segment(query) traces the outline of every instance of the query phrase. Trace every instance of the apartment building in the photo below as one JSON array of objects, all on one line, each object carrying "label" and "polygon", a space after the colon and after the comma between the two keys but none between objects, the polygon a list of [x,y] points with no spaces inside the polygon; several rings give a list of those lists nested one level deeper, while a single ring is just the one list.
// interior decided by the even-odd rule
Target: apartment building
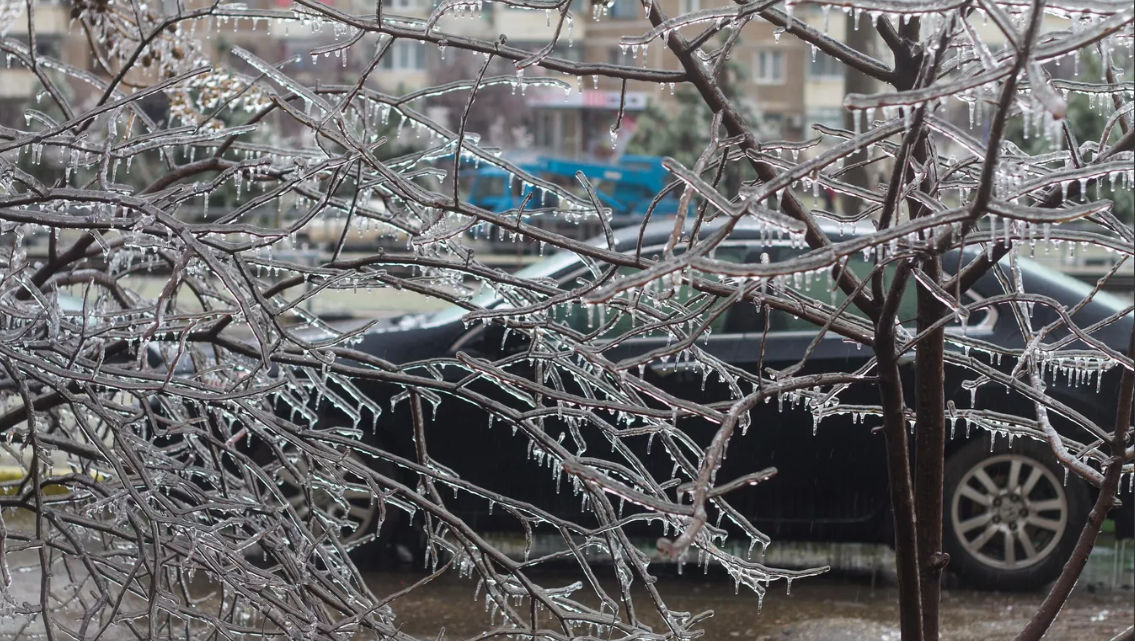
[{"label": "apartment building", "polygon": [[[630,81],[623,100],[620,81],[603,78],[576,78],[553,74],[576,87],[569,93],[553,88],[529,88],[506,106],[487,127],[502,129],[495,132],[498,144],[569,156],[601,156],[613,154],[610,130],[622,103],[624,115],[618,144],[624,146],[633,134],[638,115],[650,105],[672,110],[675,103],[671,87]],[[758,19],[746,25],[743,37],[732,53],[734,93],[763,121],[765,131],[776,137],[798,139],[809,136],[811,123],[839,124],[843,91],[841,66],[792,37],[779,38],[773,25]],[[244,46],[267,60],[298,59],[286,69],[302,81],[329,84],[351,81],[375,52],[367,41],[353,47],[348,57],[311,57],[310,52],[335,40],[333,31],[293,22],[284,27],[250,32],[246,21],[242,30],[234,30],[232,24],[217,24],[205,45],[218,59],[231,55],[232,45]],[[640,0],[613,0],[595,21],[590,0],[573,0],[571,25],[562,32],[553,55],[578,61],[635,64],[644,63],[619,44],[622,36],[646,33],[651,28]],[[408,92],[457,77],[475,66],[459,52],[408,40],[398,40],[369,79],[372,87],[390,93]],[[522,10],[487,1],[480,9],[443,17],[439,29],[455,35],[495,39],[503,34],[510,45],[537,52],[555,36],[556,16],[542,10]],[[49,0],[36,4],[37,46],[43,54],[57,56],[79,67],[90,68],[88,45],[80,33],[69,31],[70,4]],[[15,107],[33,97],[37,83],[27,70],[0,68],[0,99]],[[427,19],[436,0],[384,0],[384,15]],[[671,16],[729,4],[727,0],[654,0]],[[677,70],[677,63],[658,40],[645,49],[645,65]],[[360,14],[374,11],[372,2],[360,0],[329,0],[338,8]],[[245,4],[254,8],[289,9],[289,0],[248,0]],[[444,123],[457,117],[455,108],[426,107],[430,116]],[[823,21],[819,11],[798,7],[795,15],[820,27]],[[830,26],[832,35],[842,37],[843,17],[840,13]],[[502,62],[490,71],[499,74],[516,73],[510,64]],[[9,30],[14,38],[24,31],[20,16]],[[545,73],[538,67],[525,70],[528,79]],[[700,26],[683,29],[686,36],[699,32]],[[23,109],[4,109],[6,114],[20,113]]]},{"label": "apartment building", "polygon": [[[61,58],[69,62],[76,62],[85,67],[86,53],[86,43],[68,36],[70,5],[53,0],[37,2],[34,18],[36,33],[36,55]],[[4,57],[6,62],[0,66],[0,124],[11,124],[17,116],[22,118],[22,105],[29,99],[34,99],[35,92],[42,89],[32,72]],[[0,16],[0,37],[11,38],[27,43],[27,18],[22,3],[17,6],[7,6]]]},{"label": "apartment building", "polygon": [[[732,94],[761,120],[762,130],[777,138],[799,139],[807,136],[812,122],[835,124],[841,121],[842,68],[826,57],[812,58],[810,48],[793,37],[780,38],[774,25],[758,19],[746,25],[742,36],[733,50],[729,72]],[[650,67],[679,70],[679,65],[659,39],[637,53],[619,44],[624,36],[646,34],[652,27],[639,0],[614,0],[598,22],[586,15],[587,29],[584,51],[586,61],[645,65]],[[651,103],[664,110],[677,109],[672,87],[633,81],[627,84],[627,103],[620,141],[633,135],[636,114]],[[577,153],[590,154],[610,153],[609,129],[618,106],[618,98],[607,100],[608,108],[578,114],[585,136]],[[718,7],[733,6],[728,0],[655,0],[669,17]],[[602,77],[594,87],[606,97],[619,94],[622,82]],[[820,22],[820,12],[800,8],[796,14],[803,19]],[[694,36],[706,26],[702,24],[680,29],[683,35]]]}]

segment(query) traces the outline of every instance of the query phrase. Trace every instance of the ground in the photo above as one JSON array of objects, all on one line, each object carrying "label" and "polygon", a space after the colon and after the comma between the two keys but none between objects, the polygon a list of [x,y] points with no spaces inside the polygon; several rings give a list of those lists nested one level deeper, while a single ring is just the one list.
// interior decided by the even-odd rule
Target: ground
[{"label": "ground", "polygon": [[[714,615],[704,622],[705,639],[713,641],[898,641],[898,594],[893,579],[893,555],[887,547],[850,544],[796,544],[779,541],[764,560],[771,565],[830,565],[841,568],[817,577],[796,580],[789,591],[783,581],[772,583],[762,605],[746,587],[736,591],[733,581],[720,569],[712,566],[707,574],[689,565],[680,576],[673,565],[651,564],[651,570],[659,579],[657,585],[670,610],[696,613],[712,610]],[[1049,641],[1108,641],[1135,622],[1135,552],[1131,540],[1117,544],[1109,535],[1102,536],[1071,599],[1044,640]],[[422,639],[470,639],[491,626],[482,598],[474,598],[476,580],[449,574],[391,602],[401,629]],[[1009,641],[1022,629],[1043,598],[1043,585],[1036,592],[1011,594],[966,589],[949,576],[941,599],[942,641]],[[4,550],[12,582],[0,594],[12,603],[38,603],[41,584],[37,552]],[[364,573],[365,580],[375,596],[381,599],[407,588],[423,576],[422,571],[402,570]],[[10,639],[22,629],[27,638],[43,638],[41,620],[36,616],[0,619],[0,639]],[[564,586],[580,579],[578,568],[563,566],[532,570],[531,577],[544,586]],[[659,632],[662,623],[650,608],[640,579],[632,585],[641,618]],[[34,522],[25,511],[2,515],[7,531],[30,528]],[[593,568],[609,594],[617,594],[611,565],[599,563]],[[208,577],[199,572],[193,586],[198,599],[213,591]],[[123,630],[111,628],[104,641],[134,638]],[[81,611],[72,605],[75,622],[81,618]],[[82,575],[82,568],[73,563],[72,571]],[[137,607],[143,604],[132,600],[127,606]],[[56,582],[65,575],[56,572]]]},{"label": "ground", "polygon": [[[708,640],[793,641],[898,641],[897,587],[872,585],[869,576],[831,576],[795,581],[789,595],[782,581],[772,585],[759,614],[757,596],[743,588],[735,594],[733,582],[723,576],[668,576],[658,584],[670,607],[676,611],[715,611],[704,626]],[[1042,599],[1042,594],[1002,594],[954,588],[942,593],[942,641],[1008,641],[1021,630]],[[394,606],[404,631],[426,638],[437,638],[443,628],[447,639],[467,638],[484,629],[488,618],[481,600],[473,601],[471,580],[452,579],[432,583],[426,591],[400,599]],[[1133,624],[1133,594],[1130,588],[1078,590],[1045,638],[1054,641],[1106,641]],[[376,594],[388,594],[408,585],[416,575],[393,573],[376,573],[366,576]],[[562,584],[553,575],[545,577],[549,584]],[[658,624],[644,614],[645,620]]]}]

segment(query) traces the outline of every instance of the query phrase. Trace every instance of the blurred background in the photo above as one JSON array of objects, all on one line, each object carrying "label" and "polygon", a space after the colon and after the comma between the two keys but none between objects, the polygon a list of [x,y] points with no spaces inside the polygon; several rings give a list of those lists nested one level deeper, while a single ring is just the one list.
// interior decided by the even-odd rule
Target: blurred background
[{"label": "blurred background", "polygon": [[[576,175],[582,173],[595,184],[617,227],[640,224],[656,194],[670,181],[660,159],[670,156],[691,167],[709,135],[710,114],[691,87],[550,74],[575,88],[499,85],[481,88],[467,118],[467,129],[509,161],[551,183],[582,193]],[[725,70],[722,87],[757,127],[767,148],[802,158],[822,152],[827,144],[804,145],[827,130],[858,128],[842,105],[847,93],[871,93],[883,89],[768,23],[756,21],[748,25]],[[687,601],[709,600],[723,611],[710,628],[715,637],[843,639],[823,630],[805,635],[804,619],[829,616],[862,622],[845,638],[887,637],[889,627],[872,622],[893,620],[888,569],[894,561],[886,547],[779,543],[773,565],[833,565],[842,573],[800,589],[794,609],[774,612],[753,627],[750,601],[737,601],[735,616],[728,581],[702,585],[699,578],[673,583]],[[305,85],[350,85],[373,57],[373,43],[352,47],[341,55],[312,55],[344,34],[297,21],[259,19],[211,24],[198,38],[206,56],[239,67],[231,48],[240,46],[271,62],[295,59],[283,69]],[[368,80],[367,89],[390,95],[422,94],[413,104],[424,119],[443,129],[456,129],[469,96],[466,90],[432,96],[428,88],[475,77],[485,59],[465,52],[399,39]],[[618,0],[599,6],[575,0],[570,33],[560,33],[553,56],[582,62],[637,65],[677,70],[676,61],[657,44],[642,51],[620,45],[620,38],[650,31],[640,0]],[[1084,600],[1073,602],[1060,639],[1094,639],[1129,621],[1135,556],[1130,542],[1107,539],[1115,524],[1108,524],[1080,588]],[[479,2],[477,7],[439,21],[446,33],[492,40],[505,36],[508,45],[538,52],[556,37],[554,16]],[[318,218],[287,250],[296,259],[314,264],[328,260],[345,230],[344,257],[406,250],[406,238],[368,218],[356,218],[347,231],[343,215]],[[1040,596],[968,597],[961,591],[944,608],[947,630],[953,625],[958,639],[993,639],[1017,629]],[[387,289],[365,293],[328,289],[304,303],[309,311],[327,320],[347,321],[434,311],[446,303],[408,291]],[[91,73],[104,73],[84,31],[74,28],[72,3],[34,0],[35,51]],[[551,197],[491,166],[464,165],[459,190],[470,203],[497,213],[516,209],[530,196],[542,206],[555,206]],[[0,68],[0,126],[24,128],[27,109],[51,109],[34,74],[9,62]],[[795,5],[794,17],[884,61],[891,57],[871,28],[856,28],[856,17],[802,3]],[[1113,269],[1117,257],[1103,249],[1066,246],[1052,252],[1046,242],[1033,258],[1091,285]],[[483,262],[510,269],[539,261],[543,248],[475,230],[466,240]],[[434,614],[406,624],[422,635],[447,625],[454,635],[475,618],[477,607],[449,610],[449,587],[443,584],[423,596],[421,611]],[[376,153],[381,161],[425,150],[433,138],[428,128],[392,115],[379,133],[390,138]],[[1100,138],[1112,107],[1075,93],[1069,100],[1069,118],[1086,141]],[[220,216],[253,198],[255,188],[233,181],[182,214],[188,219]],[[66,158],[50,150],[11,158],[46,184],[69,180]],[[975,139],[984,137],[981,107],[975,96],[959,95],[945,116]],[[1131,186],[1121,175],[1094,195],[1115,200],[1115,215],[1130,225],[1135,217]],[[1101,76],[1099,59],[1086,56],[1049,67],[1057,88],[1084,75]],[[311,131],[281,117],[257,133],[299,147],[312,146]],[[848,216],[859,201],[826,190],[800,191],[806,205]],[[383,15],[421,21],[436,8],[429,0],[385,0]],[[22,2],[1,5],[5,37],[27,41],[27,10]],[[287,196],[276,206],[255,210],[268,224],[287,222],[311,205]],[[1128,262],[1106,282],[1106,291],[1135,300],[1135,266]],[[670,16],[728,5],[725,0],[656,0]],[[143,187],[158,178],[161,167],[138,163],[118,173],[118,181]],[[129,283],[142,296],[155,297],[168,280],[162,274],[138,274]],[[595,223],[551,219],[536,221],[583,238],[600,231]],[[874,192],[886,178],[875,170],[846,172],[846,182]],[[1009,139],[1035,154],[1053,143],[1016,127]],[[147,113],[157,122],[168,118],[171,98],[157,93],[145,101]],[[87,84],[72,81],[61,88],[80,104],[98,99]],[[348,13],[374,14],[371,2],[336,0],[328,3]],[[376,588],[394,589],[412,579],[397,574],[372,575]],[[658,202],[652,214],[659,218],[681,214],[676,197]],[[496,60],[485,75],[516,76],[512,62]],[[256,0],[248,8],[291,10],[287,0]],[[46,256],[47,241],[31,234],[29,257]],[[728,192],[754,177],[741,173],[723,177]],[[980,36],[994,47],[1002,34],[990,24]],[[1048,15],[1045,29],[1067,29],[1068,24]],[[378,198],[364,206],[381,213],[388,206]],[[453,157],[434,160],[439,169],[452,169]],[[546,71],[530,66],[524,78],[538,78]],[[957,204],[966,194],[946,194]],[[952,141],[941,148],[949,156]]]}]

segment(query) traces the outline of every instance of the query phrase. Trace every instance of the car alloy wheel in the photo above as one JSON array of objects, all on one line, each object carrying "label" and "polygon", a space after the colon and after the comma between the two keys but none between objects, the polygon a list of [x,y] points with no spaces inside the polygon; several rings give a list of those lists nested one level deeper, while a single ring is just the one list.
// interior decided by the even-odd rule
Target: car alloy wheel
[{"label": "car alloy wheel", "polygon": [[972,466],[963,476],[953,492],[950,508],[951,525],[964,550],[983,565],[1000,570],[1019,570],[1040,563],[1052,555],[1061,541],[1068,526],[1069,506],[1066,490],[1049,468],[1027,456],[1009,453],[989,457]]}]

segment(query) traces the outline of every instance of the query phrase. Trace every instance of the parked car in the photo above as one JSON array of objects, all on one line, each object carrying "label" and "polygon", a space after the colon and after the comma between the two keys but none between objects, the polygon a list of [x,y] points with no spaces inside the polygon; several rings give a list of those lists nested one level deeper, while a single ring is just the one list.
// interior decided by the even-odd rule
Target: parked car
[{"label": "parked car", "polygon": [[[976,586],[1003,589],[1036,589],[1059,574],[1091,509],[1093,489],[1059,467],[1046,444],[1027,438],[1009,439],[952,420],[946,453],[944,544],[952,559],[949,568]],[[773,465],[779,472],[773,480],[730,493],[731,504],[775,540],[892,542],[884,438],[873,430],[879,420],[834,414],[816,426],[808,409],[774,401],[754,408],[748,433],[735,435],[718,479],[730,479]],[[469,403],[446,396],[431,417],[426,434],[431,459],[475,485],[579,519],[579,499],[529,462],[529,440]],[[467,310],[455,306],[432,314],[384,319],[362,336],[355,349],[424,374],[424,361],[466,354],[495,360],[526,349],[525,337],[496,325],[462,322]],[[786,313],[772,312],[767,319],[754,304],[738,303],[714,319],[702,349],[733,366],[754,372],[760,367],[782,369],[800,361],[817,334],[817,326]],[[344,543],[356,547],[361,563],[379,559],[392,541],[404,552],[413,550],[413,525],[387,516],[381,537],[375,537],[378,520],[368,493],[350,497],[350,517],[359,527],[343,533]],[[390,403],[402,390],[394,385],[358,380],[357,387],[384,409],[368,441],[410,460],[416,456],[408,403]],[[1035,417],[1032,403],[998,385],[966,385],[977,376],[948,364],[945,393],[953,407],[990,409],[1008,416]],[[1119,367],[1111,368],[1096,385],[1074,385],[1061,375],[1046,389],[1049,394],[1105,427],[1114,423]],[[703,403],[729,400],[728,387],[678,363],[656,361],[644,371],[649,381],[678,396]],[[1120,313],[1119,320],[1096,329],[1094,336],[1116,350],[1125,350],[1135,324],[1129,305],[1099,292],[1073,317],[1083,328]],[[767,240],[759,228],[741,225],[716,251],[715,258],[742,263],[783,260],[806,250]],[[1019,349],[1024,345],[1011,309],[1001,304],[970,313],[965,334],[994,348]],[[867,362],[871,352],[830,333],[816,345],[800,374],[854,371]],[[1085,284],[1021,258],[1021,275],[1026,291],[1044,294],[1071,308],[1091,291]],[[515,517],[470,493],[446,494],[446,507],[482,533],[516,531]],[[589,279],[591,273],[576,254],[561,251],[516,273],[523,278],[544,278],[567,286]],[[670,478],[673,462],[645,436],[624,438],[624,443],[660,478]],[[604,353],[615,362],[668,344],[665,335],[644,335],[621,343]],[[842,406],[878,405],[875,386],[853,385],[840,395]],[[657,254],[671,231],[672,223],[647,225],[643,239],[643,255]],[[707,422],[681,420],[678,427],[699,444],[707,445],[716,428]],[[979,280],[968,295],[971,301],[1004,293],[992,272]],[[1119,536],[1132,536],[1131,494],[1115,517]],[[591,316],[578,307],[557,317],[560,322],[588,331]],[[640,230],[632,228],[616,232],[617,249],[634,252]],[[324,426],[348,425],[351,421],[326,403],[319,408]],[[512,398],[489,380],[478,380],[470,388],[495,399]],[[583,434],[591,457],[612,451],[600,434]],[[915,296],[908,290],[897,312],[909,328],[915,315]],[[914,394],[912,359],[903,359],[904,396],[912,406]],[[488,289],[471,301],[478,307],[491,308],[505,303]],[[1057,318],[1055,311],[1037,304],[1032,321],[1038,327]],[[860,253],[849,259],[848,267],[863,276],[872,266]],[[417,484],[412,474],[380,462],[384,474],[401,475],[410,486]],[[992,365],[1009,372],[1016,359],[988,358]],[[834,242],[848,238],[842,231],[830,229]],[[947,268],[959,264],[954,253],[943,260]],[[1054,418],[1059,431],[1072,428]],[[1062,329],[1050,335],[1053,340],[1068,333]],[[550,418],[545,429],[559,430]],[[946,331],[962,333],[957,323]]]}]

